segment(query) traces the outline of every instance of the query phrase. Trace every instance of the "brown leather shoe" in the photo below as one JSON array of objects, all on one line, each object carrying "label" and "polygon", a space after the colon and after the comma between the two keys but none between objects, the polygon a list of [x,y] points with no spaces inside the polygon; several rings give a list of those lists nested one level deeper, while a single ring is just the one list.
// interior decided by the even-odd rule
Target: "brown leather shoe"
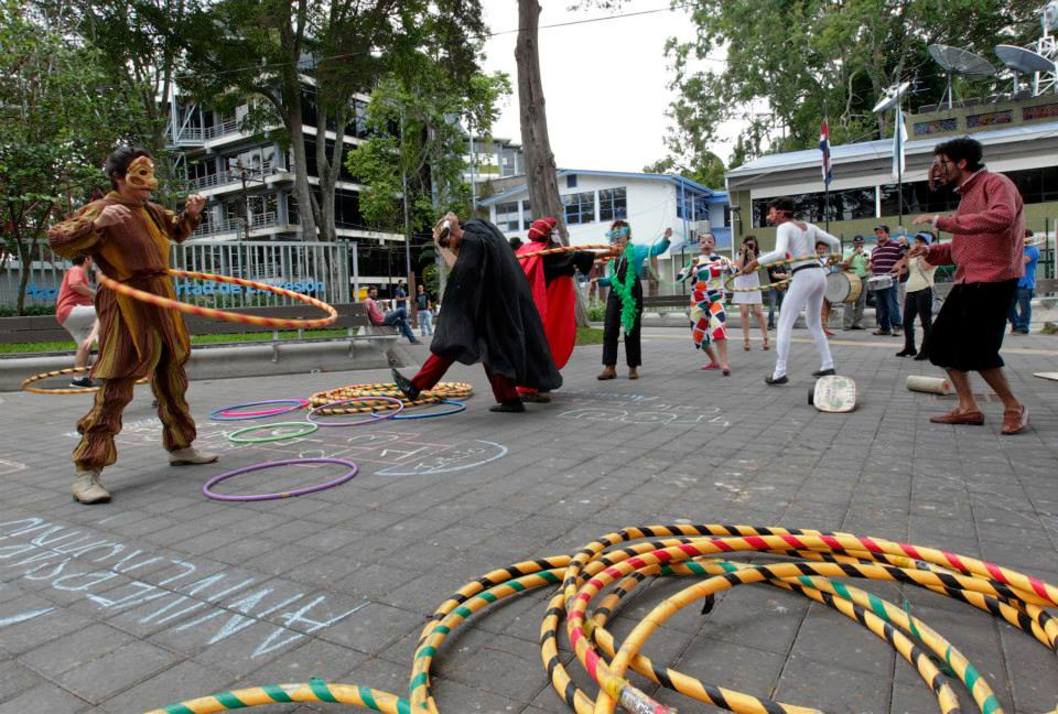
[{"label": "brown leather shoe", "polygon": [[1027,409],[1023,404],[1017,409],[1008,409],[1004,410],[1003,423],[1001,433],[1005,435],[1011,435],[1016,434],[1026,429],[1029,423]]},{"label": "brown leather shoe", "polygon": [[616,370],[612,367],[605,367],[603,371],[597,377],[597,379],[602,381],[607,380],[611,380],[616,378]]},{"label": "brown leather shoe", "polygon": [[930,422],[940,424],[984,425],[984,417],[983,413],[979,411],[961,412],[957,409],[945,414],[930,417]]}]

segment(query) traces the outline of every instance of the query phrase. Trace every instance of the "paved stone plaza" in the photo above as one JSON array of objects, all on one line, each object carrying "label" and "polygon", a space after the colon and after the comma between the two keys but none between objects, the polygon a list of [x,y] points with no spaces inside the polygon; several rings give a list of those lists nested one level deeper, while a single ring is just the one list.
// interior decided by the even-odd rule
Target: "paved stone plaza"
[{"label": "paved stone plaza", "polygon": [[[796,331],[789,386],[767,387],[774,352],[742,352],[740,332],[732,342],[732,377],[703,371],[685,329],[647,328],[642,380],[598,382],[600,346],[578,348],[552,405],[529,405],[527,415],[490,414],[491,397],[481,366],[455,368],[448,378],[473,382],[477,391],[465,413],[445,418],[323,429],[300,441],[232,446],[224,433],[248,423],[210,423],[209,410],[250,400],[299,396],[348,383],[390,380],[382,370],[192,383],[190,400],[199,425],[199,447],[222,452],[221,465],[168,468],[146,387],[126,411],[118,464],[104,474],[115,500],[105,506],[79,506],[69,496],[74,428],[90,397],[0,394],[0,478],[0,713],[136,712],[224,689],[321,678],[404,693],[416,638],[428,615],[456,588],[486,571],[526,559],[567,553],[621,526],[676,522],[749,524],[850,531],[977,555],[1058,584],[1058,384],[1033,377],[1032,372],[1058,369],[1058,339],[1035,336],[1007,340],[1005,353],[1013,389],[1029,406],[1033,428],[1023,435],[1000,437],[1001,404],[985,398],[985,427],[931,426],[928,416],[951,408],[952,399],[905,391],[907,374],[937,374],[928,364],[893,358],[903,339],[841,332],[833,343],[840,372],[856,377],[861,395],[859,410],[847,415],[820,414],[805,401],[817,360],[803,330]],[[686,609],[650,641],[645,652],[705,681],[831,712],[936,712],[927,688],[890,647],[836,612],[763,585],[723,594],[711,614]],[[538,592],[495,608],[452,637],[437,659],[435,692],[445,713],[568,711],[543,674],[537,643],[548,593]],[[917,615],[960,647],[987,678],[1007,712],[1047,712],[1058,704],[1058,664],[1034,639],[968,606],[913,588],[858,582]],[[353,482],[314,495],[270,502],[224,503],[206,500],[199,489],[208,477],[228,468],[297,455],[349,457],[363,469]],[[218,490],[245,493],[286,489],[335,478],[335,467],[267,471],[237,478]],[[658,582],[629,602],[613,629],[625,635],[659,597],[688,583]],[[261,711],[331,711],[335,705],[282,705]],[[683,711],[704,711],[691,700],[660,694]]]}]

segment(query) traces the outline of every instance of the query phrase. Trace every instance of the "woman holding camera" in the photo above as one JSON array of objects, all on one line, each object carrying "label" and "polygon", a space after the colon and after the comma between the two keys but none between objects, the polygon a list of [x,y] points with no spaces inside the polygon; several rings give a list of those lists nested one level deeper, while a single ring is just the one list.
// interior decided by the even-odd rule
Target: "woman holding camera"
[{"label": "woman holding camera", "polygon": [[[767,327],[763,311],[763,297],[758,273],[754,272],[746,275],[741,275],[735,278],[734,285],[735,290],[733,303],[739,306],[741,324],[744,337],[744,351],[750,351],[750,311],[755,317],[763,337],[763,350],[770,350]],[[760,253],[755,236],[749,235],[744,238],[741,246],[739,255],[735,261],[735,267],[740,270],[751,261],[757,259]]]}]

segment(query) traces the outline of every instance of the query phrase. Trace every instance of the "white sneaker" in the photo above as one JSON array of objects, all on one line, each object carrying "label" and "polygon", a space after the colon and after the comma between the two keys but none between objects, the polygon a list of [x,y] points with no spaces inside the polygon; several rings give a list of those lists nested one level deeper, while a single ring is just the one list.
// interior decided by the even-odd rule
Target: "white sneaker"
[{"label": "white sneaker", "polygon": [[106,503],[111,500],[111,495],[101,484],[100,472],[96,470],[86,470],[78,469],[75,474],[72,490],[73,499],[83,504],[91,504]]},{"label": "white sneaker", "polygon": [[201,452],[190,446],[184,448],[175,450],[169,453],[169,463],[173,466],[206,464],[218,461],[220,455],[205,452]]}]

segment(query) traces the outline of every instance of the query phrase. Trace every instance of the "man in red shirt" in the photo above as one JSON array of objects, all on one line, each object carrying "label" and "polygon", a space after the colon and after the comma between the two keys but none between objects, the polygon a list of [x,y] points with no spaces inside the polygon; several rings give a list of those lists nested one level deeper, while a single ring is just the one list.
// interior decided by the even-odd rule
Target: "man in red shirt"
[{"label": "man in red shirt", "polygon": [[977,370],[1004,403],[1003,434],[1018,434],[1028,426],[1027,408],[1015,398],[1002,371],[1004,363],[999,354],[1005,332],[1007,314],[1019,279],[1025,273],[1022,259],[1025,224],[1023,200],[1013,182],[1001,174],[986,171],[982,163],[982,146],[975,140],[963,136],[938,145],[930,172],[930,180],[956,186],[961,198],[955,216],[923,215],[915,218],[913,224],[932,224],[934,229],[954,234],[951,243],[916,246],[909,253],[910,257],[924,256],[931,265],[956,265],[954,285],[934,324],[929,347],[930,362],[946,370],[958,396],[958,406],[949,413],[931,417],[931,423],[983,425],[984,417],[974,399],[968,372]]},{"label": "man in red shirt", "polygon": [[420,344],[420,341],[416,339],[407,321],[407,310],[402,306],[384,313],[377,304],[378,288],[373,286],[368,289],[368,297],[364,301],[370,322],[377,326],[393,326],[398,328],[411,344]]},{"label": "man in red shirt", "polygon": [[[72,259],[73,265],[65,274],[60,287],[56,303],[56,317],[58,322],[73,338],[77,345],[75,356],[75,367],[82,368],[87,366],[90,349],[98,331],[98,322],[94,306],[95,292],[88,279],[87,273],[92,267],[92,258],[83,254]],[[71,387],[94,387],[96,383],[86,374],[72,380]]]}]

